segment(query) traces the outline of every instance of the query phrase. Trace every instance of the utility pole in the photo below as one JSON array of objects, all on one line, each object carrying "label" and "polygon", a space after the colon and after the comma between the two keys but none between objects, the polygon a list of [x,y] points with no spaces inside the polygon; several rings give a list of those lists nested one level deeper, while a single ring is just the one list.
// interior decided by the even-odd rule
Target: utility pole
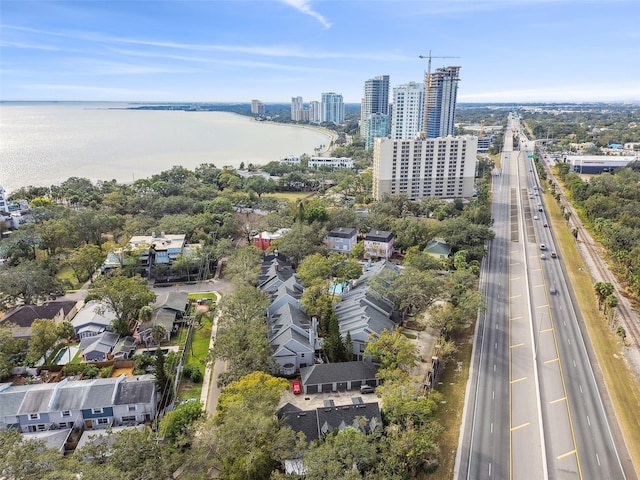
[{"label": "utility pole", "polygon": [[425,79],[426,86],[425,93],[425,100],[423,126],[423,132],[426,139],[427,136],[428,129],[429,111],[430,94],[431,86],[431,69],[432,59],[435,58],[443,59],[446,58],[461,58],[456,56],[433,56],[430,49],[428,55],[419,55],[420,59],[428,58],[428,64],[427,73]]}]

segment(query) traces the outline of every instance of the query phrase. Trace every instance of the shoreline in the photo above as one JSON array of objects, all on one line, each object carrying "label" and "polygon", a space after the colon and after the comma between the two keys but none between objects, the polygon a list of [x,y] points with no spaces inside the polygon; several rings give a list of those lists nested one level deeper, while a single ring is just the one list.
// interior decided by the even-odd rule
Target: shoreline
[{"label": "shoreline", "polygon": [[[265,123],[273,125],[277,125],[282,126],[300,128],[315,131],[321,133],[326,136],[329,140],[324,149],[320,153],[320,155],[328,153],[332,148],[334,143],[338,138],[338,134],[335,132],[324,127],[307,124],[296,124],[280,122],[269,120],[258,120],[254,117],[251,117],[251,121],[258,123]],[[246,115],[238,114],[237,115],[244,116]]]}]

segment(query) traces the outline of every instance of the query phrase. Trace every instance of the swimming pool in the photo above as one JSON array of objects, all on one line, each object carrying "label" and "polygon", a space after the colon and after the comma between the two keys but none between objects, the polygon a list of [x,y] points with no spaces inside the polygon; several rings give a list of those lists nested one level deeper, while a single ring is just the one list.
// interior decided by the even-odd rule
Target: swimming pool
[{"label": "swimming pool", "polygon": [[71,347],[64,347],[59,351],[54,359],[53,363],[57,365],[64,365],[70,362],[75,356],[79,350],[78,347],[73,346]]},{"label": "swimming pool", "polygon": [[339,283],[332,283],[329,289],[329,293],[331,294],[338,295],[342,294],[345,286],[346,286],[346,282],[343,282]]}]

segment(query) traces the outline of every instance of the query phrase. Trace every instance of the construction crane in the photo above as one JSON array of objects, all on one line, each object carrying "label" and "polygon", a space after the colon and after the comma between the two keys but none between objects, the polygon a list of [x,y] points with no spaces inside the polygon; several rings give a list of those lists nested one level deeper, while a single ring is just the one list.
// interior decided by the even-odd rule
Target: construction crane
[{"label": "construction crane", "polygon": [[430,49],[428,55],[419,55],[420,59],[428,58],[428,65],[426,79],[425,105],[424,114],[424,119],[423,131],[426,138],[428,130],[429,102],[430,100],[431,76],[431,69],[432,59],[435,58],[443,59],[444,58],[461,58],[456,56],[433,56]]}]

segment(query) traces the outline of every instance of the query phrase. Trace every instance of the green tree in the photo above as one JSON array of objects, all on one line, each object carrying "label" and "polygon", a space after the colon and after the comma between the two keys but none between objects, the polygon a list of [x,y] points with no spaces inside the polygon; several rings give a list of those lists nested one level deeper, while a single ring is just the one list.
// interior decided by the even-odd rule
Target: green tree
[{"label": "green tree", "polygon": [[138,276],[133,277],[117,276],[106,278],[101,278],[90,292],[103,301],[107,308],[114,313],[116,317],[115,326],[117,332],[124,335],[130,333],[133,326],[133,321],[138,318],[138,315],[141,308],[155,301],[156,297],[154,293],[148,286],[146,281],[142,278]]},{"label": "green tree", "polygon": [[165,327],[159,324],[152,326],[151,333],[151,338],[153,341],[155,345],[160,345],[162,341],[165,337],[167,333]]},{"label": "green tree", "polygon": [[79,282],[83,282],[89,279],[96,271],[100,266],[105,256],[99,246],[92,244],[85,244],[71,251],[67,259],[67,263],[72,269]]},{"label": "green tree", "polygon": [[256,285],[258,276],[260,270],[259,263],[262,257],[262,252],[252,245],[248,245],[236,250],[228,257],[224,270],[224,276],[230,280],[236,285]]},{"label": "green tree", "polygon": [[305,479],[312,480],[336,479],[348,480],[364,478],[361,472],[367,472],[373,469],[377,461],[376,448],[371,438],[351,426],[345,429],[328,434],[324,440],[310,447],[304,454],[304,463],[306,471]]},{"label": "green tree", "polygon": [[14,324],[7,322],[0,324],[0,381],[10,375],[15,364],[15,356],[21,352],[25,342],[24,340],[14,338],[12,331]]},{"label": "green tree", "polygon": [[614,285],[608,282],[603,282],[602,281],[594,283],[594,288],[598,301],[598,308],[601,309],[605,301],[608,296],[613,294],[615,290]]},{"label": "green tree", "polygon": [[290,231],[285,234],[274,242],[275,248],[289,259],[294,267],[298,265],[305,257],[312,254],[324,251],[323,239],[325,235],[325,229],[297,222],[292,226]]},{"label": "green tree", "polygon": [[378,374],[381,378],[401,376],[408,376],[412,368],[416,365],[419,360],[419,356],[416,346],[406,337],[402,333],[402,329],[398,328],[391,332],[385,329],[379,336],[368,344],[365,350],[365,356],[370,355],[380,363]]},{"label": "green tree", "polygon": [[56,332],[59,339],[68,339],[74,336],[75,330],[73,324],[69,321],[65,320],[56,326]]},{"label": "green tree", "polygon": [[21,299],[27,304],[33,304],[48,299],[51,293],[63,290],[62,282],[55,277],[55,272],[46,264],[28,260],[23,262],[16,266],[0,269],[0,303],[15,303],[16,300]]},{"label": "green tree", "polygon": [[155,362],[154,366],[155,382],[158,394],[158,406],[159,410],[163,409],[168,405],[169,405],[173,396],[173,388],[171,376],[167,374],[167,370],[165,367],[165,355],[158,345],[155,354]]},{"label": "green tree", "polygon": [[32,323],[31,330],[31,337],[29,341],[29,346],[27,356],[28,362],[32,364],[36,363],[41,358],[45,356],[49,350],[51,350],[60,338],[58,329],[55,322],[49,319],[37,319]]},{"label": "green tree", "polygon": [[219,408],[215,417],[206,421],[195,436],[192,447],[200,469],[216,468],[220,473],[221,478],[240,480],[268,480],[273,471],[288,458],[295,445],[295,435],[290,428],[282,426],[275,416],[276,407],[282,393],[288,386],[287,380],[272,377],[263,373],[255,372],[230,384],[223,392],[219,399]]},{"label": "green tree", "polygon": [[224,328],[233,324],[248,324],[255,320],[262,321],[265,317],[267,309],[269,305],[269,299],[265,292],[251,286],[245,286],[239,288],[232,294],[224,296],[220,301],[217,307],[220,313],[220,321],[219,326]]},{"label": "green tree", "polygon": [[170,412],[161,420],[159,429],[160,433],[174,446],[183,447],[189,443],[189,430],[195,422],[206,416],[206,412],[204,411],[200,402],[190,401],[177,406],[174,410]]},{"label": "green tree", "polygon": [[275,191],[276,185],[274,181],[270,179],[267,179],[261,175],[256,175],[248,178],[244,183],[244,188],[246,191],[253,192],[258,195],[260,199],[264,193],[271,193]]}]

